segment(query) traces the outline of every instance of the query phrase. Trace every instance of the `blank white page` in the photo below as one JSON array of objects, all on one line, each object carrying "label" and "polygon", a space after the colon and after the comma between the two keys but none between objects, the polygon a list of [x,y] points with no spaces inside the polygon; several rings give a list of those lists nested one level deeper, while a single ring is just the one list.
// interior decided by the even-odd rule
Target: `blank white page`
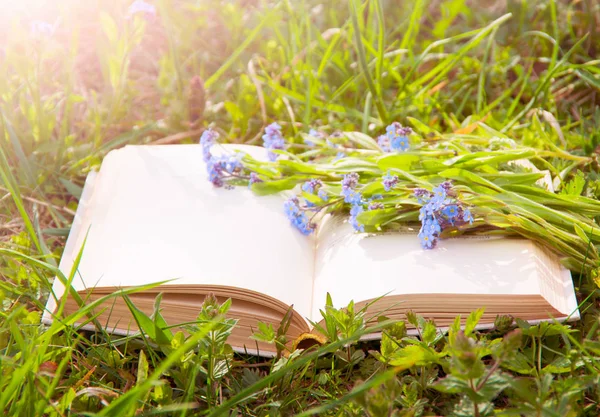
[{"label": "blank white page", "polygon": [[[294,307],[297,312],[306,317],[310,314],[315,239],[303,236],[291,226],[283,211],[284,196],[256,196],[243,186],[230,190],[215,187],[208,181],[201,145],[172,145],[168,146],[129,146],[110,153],[106,158],[95,184],[96,191],[90,203],[92,212],[74,233],[80,234],[74,249],[75,256],[88,226],[89,233],[77,277],[73,285],[78,290],[99,286],[133,286],[172,279],[177,279],[171,284],[212,284],[239,287],[266,294]],[[103,182],[110,172],[118,172],[118,177],[112,179],[110,184]],[[55,283],[54,289],[59,297],[65,291],[60,283]],[[257,147],[235,146],[256,153]]]},{"label": "blank white page", "polygon": [[[494,237],[477,237],[440,240],[436,248],[429,250],[422,249],[416,234],[406,234],[392,233],[380,235],[356,234],[348,223],[337,218],[329,217],[320,229],[317,249],[312,320],[320,318],[319,307],[324,305],[326,293],[330,293],[336,307],[345,307],[352,299],[356,302],[368,300],[386,295],[419,294],[544,294],[540,286],[542,280],[537,265],[537,258],[541,255],[532,241]],[[563,305],[552,305],[565,314],[570,314],[577,308],[569,272],[561,267],[563,273],[559,278],[564,287],[565,298],[570,297]]]}]

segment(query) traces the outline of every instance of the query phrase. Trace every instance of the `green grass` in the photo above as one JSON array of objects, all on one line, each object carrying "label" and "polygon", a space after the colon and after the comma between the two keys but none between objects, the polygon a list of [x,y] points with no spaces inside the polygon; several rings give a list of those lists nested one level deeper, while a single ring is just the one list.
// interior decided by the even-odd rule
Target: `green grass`
[{"label": "green grass", "polygon": [[[356,342],[365,328],[361,312],[328,309],[331,343],[315,351],[267,362],[232,354],[225,342],[233,324],[205,306],[191,335],[149,332],[146,337],[120,338],[82,332],[72,325],[89,311],[89,307],[47,328],[38,323],[54,277],[69,281],[56,270],[86,173],[98,167],[107,152],[129,143],[196,143],[203,128],[214,127],[226,141],[259,143],[265,126],[277,120],[293,143],[302,143],[301,135],[313,126],[327,132],[358,131],[376,137],[390,121],[414,121],[423,136],[445,134],[506,137],[550,155],[536,162],[559,178],[559,190],[596,199],[600,198],[600,178],[597,158],[600,142],[600,6],[594,0],[483,1],[452,0],[388,1],[270,1],[264,0],[194,1],[159,0],[157,17],[125,19],[128,3],[63,0],[45,10],[11,9],[0,17],[0,133],[0,400],[0,409],[8,416],[55,415],[293,415],[468,415],[537,416],[598,415],[600,359],[597,269],[573,274],[584,318],[571,327],[555,324],[532,326],[520,322],[512,332],[501,317],[492,333],[453,330],[444,335],[435,334],[432,324],[418,317],[410,318],[421,330],[421,338],[405,337],[402,324],[386,325],[381,345]],[[41,17],[58,25],[51,36],[32,36],[29,20]],[[564,159],[563,150],[581,159]]]}]

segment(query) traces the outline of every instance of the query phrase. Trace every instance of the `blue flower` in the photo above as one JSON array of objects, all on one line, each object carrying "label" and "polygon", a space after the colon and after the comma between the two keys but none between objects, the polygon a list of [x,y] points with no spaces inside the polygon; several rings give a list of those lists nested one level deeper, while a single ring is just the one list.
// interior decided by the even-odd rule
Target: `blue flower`
[{"label": "blue flower", "polygon": [[392,176],[388,170],[388,173],[384,176],[381,178],[383,179],[382,183],[386,192],[389,192],[398,182],[399,181],[398,176]]},{"label": "blue flower", "polygon": [[425,249],[429,249],[433,248],[436,242],[436,238],[433,234],[426,231],[421,231],[418,236],[420,240],[421,246]]},{"label": "blue flower", "polygon": [[263,180],[259,178],[257,174],[255,172],[251,172],[250,175],[248,187],[251,187],[252,184],[263,182]]},{"label": "blue flower", "polygon": [[200,140],[200,144],[202,145],[203,153],[203,158],[206,163],[211,157],[210,148],[215,144],[219,137],[219,134],[211,129],[206,129],[202,134]]},{"label": "blue flower", "polygon": [[351,189],[355,188],[358,184],[359,176],[357,173],[350,173],[352,174],[347,174],[343,176],[343,178],[341,182],[342,186],[342,188],[347,188]]},{"label": "blue flower", "polygon": [[412,129],[408,127],[403,127],[399,122],[394,122],[386,127],[386,132],[387,140],[389,143],[389,147],[394,151],[405,151],[409,149],[410,145],[408,138],[408,136],[412,133]]},{"label": "blue flower", "polygon": [[384,208],[384,204],[380,202],[370,202],[368,206],[368,211],[382,209]]},{"label": "blue flower", "polygon": [[293,197],[284,202],[284,210],[291,224],[299,230],[302,234],[307,235],[311,234],[314,230],[316,226],[311,223],[307,215],[300,209],[299,205],[299,201],[297,197]]},{"label": "blue flower", "polygon": [[225,169],[228,173],[232,173],[231,174],[240,172],[242,168],[241,160],[242,154],[238,153],[237,154],[222,158],[225,164]]},{"label": "blue flower", "polygon": [[362,203],[362,196],[360,192],[354,190],[348,189],[342,191],[342,195],[344,196],[344,200],[345,202],[353,205]]},{"label": "blue flower", "polygon": [[381,199],[384,197],[383,196],[379,194],[374,194],[368,201],[368,211],[373,210],[382,209],[384,208],[384,204],[380,202],[372,201],[375,200]]},{"label": "blue flower", "polygon": [[319,197],[324,201],[328,201],[329,198],[327,192],[325,190],[321,189],[319,189],[318,193],[318,197]]},{"label": "blue flower", "polygon": [[474,220],[472,215],[469,209],[464,209],[463,211],[463,215],[462,219],[464,222],[468,222],[471,224],[472,224]]},{"label": "blue flower", "polygon": [[[309,136],[316,138],[320,138],[321,136],[320,132],[315,129],[311,128],[309,131]],[[309,146],[315,146],[315,143],[309,140],[305,139],[304,140],[305,144]]]},{"label": "blue flower", "polygon": [[[281,150],[285,149],[285,141],[281,133],[281,127],[278,123],[273,123],[265,128],[265,133],[262,137],[264,142],[263,143],[264,147],[270,150]],[[279,155],[273,152],[269,152],[268,155],[270,161],[275,161]]]},{"label": "blue flower", "polygon": [[419,234],[419,238],[423,248],[429,249],[434,247],[439,236],[446,227],[451,226],[463,226],[466,222],[473,223],[473,217],[469,209],[465,208],[462,202],[458,201],[456,193],[453,189],[453,185],[451,181],[445,181],[436,187],[430,192],[422,188],[417,188],[412,191],[422,205],[419,211],[419,219],[421,222],[421,228]]},{"label": "blue flower", "polygon": [[301,233],[305,235],[309,235],[314,231],[315,227],[315,225],[311,223],[305,213],[302,213],[302,214],[298,216],[292,221],[292,225],[296,227]]},{"label": "blue flower", "polygon": [[380,135],[377,139],[378,144],[381,148],[383,152],[391,152],[390,142],[387,136],[385,135]]},{"label": "blue flower", "polygon": [[[272,137],[279,135],[281,135],[281,126],[276,122],[269,124],[265,129],[265,136]],[[263,138],[264,140],[264,135]]]},{"label": "blue flower", "polygon": [[457,205],[453,204],[445,206],[442,210],[442,212],[447,218],[451,220],[458,216],[458,213],[459,209]]},{"label": "blue flower", "polygon": [[442,204],[437,201],[433,199],[430,200],[430,201],[426,203],[423,207],[423,209],[428,216],[433,216],[435,212],[439,210],[442,206]]},{"label": "blue flower", "polygon": [[361,202],[362,197],[360,193],[354,191],[354,188],[358,185],[359,175],[356,173],[352,173],[344,175],[344,176],[341,182],[342,186],[342,190],[341,194],[344,198],[344,201],[351,204],[357,204]]},{"label": "blue flower", "polygon": [[409,142],[408,137],[404,136],[395,136],[390,142],[390,146],[392,150],[398,151],[404,151],[408,150],[410,146]]},{"label": "blue flower", "polygon": [[211,146],[215,143],[219,136],[219,134],[215,131],[211,129],[206,129],[202,134],[200,140],[200,144],[204,147],[209,147]]},{"label": "blue flower", "polygon": [[397,127],[401,125],[397,122],[393,122],[393,123],[387,126],[386,129],[386,136],[389,138],[391,138],[395,136]]},{"label": "blue flower", "polygon": [[205,162],[209,162],[208,161],[211,157],[210,147],[203,147],[203,159]]},{"label": "blue flower", "polygon": [[207,162],[207,171],[209,175],[209,179],[215,186],[220,187],[224,185],[224,181],[223,181],[226,171],[225,167],[227,162],[227,156],[221,157],[211,156]]},{"label": "blue flower", "polygon": [[432,198],[435,199],[441,200],[443,201],[447,197],[447,193],[446,188],[441,185],[436,187],[433,190],[433,194]]},{"label": "blue flower", "polygon": [[127,14],[129,18],[138,13],[142,13],[146,15],[150,15],[152,16],[156,15],[156,10],[155,6],[148,3],[142,0],[136,0],[129,6]]},{"label": "blue flower", "polygon": [[433,217],[429,217],[424,220],[424,221],[422,225],[421,231],[434,235],[441,233],[441,226],[437,220]]},{"label": "blue flower", "polygon": [[414,196],[418,198],[417,199],[420,204],[427,203],[431,197],[431,193],[427,190],[422,188],[417,188],[413,190],[413,192]]},{"label": "blue flower", "polygon": [[294,197],[289,199],[284,203],[284,210],[286,214],[286,215],[290,220],[294,220],[297,214],[299,214],[300,210],[298,204],[299,203],[297,198]]},{"label": "blue flower", "polygon": [[449,194],[453,186],[452,181],[450,180],[446,181],[440,184],[440,187],[443,188],[447,195],[448,194]]},{"label": "blue flower", "polygon": [[312,179],[310,180],[305,182],[302,186],[302,190],[308,193],[313,194],[314,194],[316,189],[317,191],[322,185],[322,184],[321,180],[317,179]]},{"label": "blue flower", "polygon": [[358,222],[357,217],[358,215],[364,211],[363,207],[359,204],[354,204],[356,205],[353,205],[350,211],[350,223],[354,229],[356,231],[360,232],[364,232],[364,225],[362,225]]},{"label": "blue flower", "polygon": [[433,192],[430,200],[428,204],[431,204],[435,211],[441,208],[445,201],[447,197],[446,189],[442,186],[438,186],[433,189]]}]

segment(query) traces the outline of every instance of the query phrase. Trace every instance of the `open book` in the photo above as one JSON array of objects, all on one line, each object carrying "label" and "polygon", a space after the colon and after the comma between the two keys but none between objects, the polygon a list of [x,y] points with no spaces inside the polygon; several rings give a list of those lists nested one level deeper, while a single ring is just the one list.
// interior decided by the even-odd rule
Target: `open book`
[{"label": "open book", "polygon": [[[558,257],[527,240],[491,237],[470,237],[441,240],[436,249],[423,251],[415,234],[356,234],[343,218],[326,216],[313,236],[306,237],[290,225],[282,206],[286,196],[276,195],[258,197],[244,187],[233,189],[216,188],[208,181],[200,144],[167,146],[127,146],[106,155],[99,173],[89,173],[60,265],[67,277],[84,242],[83,254],[72,286],[86,298],[96,299],[120,288],[176,279],[153,290],[129,295],[137,307],[150,315],[156,294],[163,292],[162,313],[169,325],[194,321],[206,294],[213,294],[221,301],[232,298],[230,316],[240,320],[228,342],[237,350],[264,355],[273,354],[274,346],[253,341],[250,336],[259,321],[273,324],[276,328],[292,304],[294,310],[288,337],[293,338],[311,330],[310,321],[319,322],[327,293],[331,294],[335,307],[344,307],[353,299],[359,308],[376,299],[368,308],[368,317],[382,313],[390,319],[402,319],[409,309],[434,320],[441,327],[448,326],[458,314],[465,315],[478,308],[485,307],[482,326],[491,326],[497,315],[508,314],[530,321],[579,317],[570,272],[561,266]],[[123,298],[116,298],[97,312],[99,321],[111,332],[125,335],[138,330]],[[65,287],[56,279],[43,321],[51,322],[58,300],[65,294]],[[234,148],[256,155],[263,149],[239,145]],[[68,297],[65,313],[75,312],[79,307]]]}]

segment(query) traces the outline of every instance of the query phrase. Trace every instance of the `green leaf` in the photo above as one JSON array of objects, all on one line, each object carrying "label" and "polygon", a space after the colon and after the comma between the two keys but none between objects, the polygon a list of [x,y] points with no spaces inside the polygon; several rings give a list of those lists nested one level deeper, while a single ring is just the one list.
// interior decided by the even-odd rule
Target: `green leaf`
[{"label": "green leaf", "polygon": [[425,366],[435,364],[437,364],[439,360],[439,355],[434,350],[421,345],[409,345],[397,350],[392,356],[389,361],[390,365],[397,367],[397,369],[407,369],[416,366]]},{"label": "green leaf", "polygon": [[430,345],[434,343],[437,338],[438,334],[436,325],[431,321],[426,321],[423,325],[421,333],[421,337],[424,344]]},{"label": "green leaf", "polygon": [[493,400],[503,391],[510,386],[510,382],[513,378],[512,376],[501,372],[496,371],[490,376],[486,379],[484,384],[477,392],[477,398],[478,402],[489,402]]},{"label": "green leaf", "polygon": [[501,368],[523,375],[534,375],[537,371],[536,367],[531,363],[529,358],[521,352],[513,352],[513,356],[506,359],[501,363]]},{"label": "green leaf", "polygon": [[466,336],[468,336],[472,333],[479,322],[484,313],[485,309],[484,308],[480,308],[470,313],[466,320],[464,332]]},{"label": "green leaf", "polygon": [[304,180],[304,177],[293,176],[291,177],[279,180],[260,182],[252,184],[252,190],[258,195],[267,195],[279,193],[279,192],[292,189],[298,184]]},{"label": "green leaf", "polygon": [[372,137],[360,132],[344,132],[344,134],[347,138],[361,147],[365,149],[369,149],[379,151],[381,151],[381,149],[376,141]]},{"label": "green leaf", "polygon": [[378,359],[384,362],[387,362],[389,358],[393,356],[397,350],[401,347],[400,343],[402,338],[406,335],[406,326],[404,322],[400,321],[400,322],[395,323],[386,330],[382,332],[381,347],[381,354]]},{"label": "green leaf", "polygon": [[155,340],[159,345],[164,346],[170,346],[173,334],[165,320],[160,312],[160,304],[162,300],[163,293],[159,293],[155,298],[154,307],[153,313],[151,317],[153,319],[154,323],[156,339]]},{"label": "green leaf", "polygon": [[389,169],[399,169],[405,171],[409,171],[413,165],[421,159],[419,155],[415,154],[405,153],[398,153],[387,155],[382,157],[377,160],[377,164],[382,171],[385,171]]},{"label": "green leaf", "polygon": [[318,137],[315,137],[303,132],[300,132],[300,136],[302,137],[304,142],[308,141],[318,145],[322,147],[326,146],[327,141]]},{"label": "green leaf", "polygon": [[456,316],[453,322],[450,326],[448,332],[449,345],[454,345],[456,338],[457,334],[460,332],[461,328],[461,316],[459,315],[457,316]]},{"label": "green leaf", "polygon": [[547,374],[557,374],[568,373],[572,372],[573,367],[572,366],[572,362],[567,358],[563,356],[558,356],[560,357],[555,358],[551,363],[542,368],[541,372]]},{"label": "green leaf", "polygon": [[565,184],[559,194],[565,195],[574,196],[580,196],[585,188],[586,183],[586,179],[584,174],[579,170],[576,175],[569,182]]},{"label": "green leaf", "polygon": [[70,228],[48,228],[44,229],[41,229],[41,232],[46,235],[53,236],[67,237],[70,231]]},{"label": "green leaf", "polygon": [[538,325],[532,326],[533,325],[524,326],[524,321],[517,319],[517,323],[521,329],[523,333],[523,335],[535,337],[545,337],[559,335],[564,335],[566,336],[574,331],[567,326],[559,323],[553,323],[543,322]]},{"label": "green leaf", "polygon": [[419,120],[412,117],[407,117],[407,119],[415,129],[417,131],[424,135],[429,136],[438,137],[442,137],[441,133],[440,133],[436,130],[428,126]]},{"label": "green leaf", "polygon": [[450,394],[467,393],[472,392],[472,388],[469,385],[468,381],[457,377],[452,375],[449,375],[444,378],[440,379],[431,386],[438,391],[443,393]]},{"label": "green leaf", "polygon": [[282,171],[291,173],[296,174],[309,174],[326,176],[329,175],[329,172],[318,165],[309,163],[291,160],[280,160],[279,164],[283,169]]},{"label": "green leaf", "polygon": [[512,392],[518,397],[532,404],[536,404],[538,400],[538,390],[535,383],[532,379],[524,378],[513,378],[510,382],[510,387]]},{"label": "green leaf", "polygon": [[459,167],[465,169],[471,169],[479,167],[483,165],[490,165],[490,166],[522,159],[528,159],[536,155],[536,151],[532,150],[524,150],[522,151],[501,151],[469,153],[470,154],[461,155],[444,161],[444,165]]},{"label": "green leaf", "polygon": [[397,216],[397,209],[391,208],[388,209],[383,209],[364,211],[360,213],[356,217],[359,224],[366,226],[374,227],[378,227]]},{"label": "green leaf", "polygon": [[251,335],[252,339],[269,343],[274,343],[276,335],[273,325],[269,323],[258,322],[257,324],[258,330]]},{"label": "green leaf", "polygon": [[147,315],[136,307],[132,300],[127,295],[123,295],[123,298],[134,318],[140,330],[152,340],[156,340],[156,328],[152,319]]},{"label": "green leaf", "polygon": [[148,378],[148,370],[149,369],[148,362],[146,358],[146,356],[143,350],[140,350],[139,355],[137,374],[136,381],[136,385],[139,385]]},{"label": "green leaf", "polygon": [[329,170],[333,170],[341,173],[352,172],[379,174],[380,171],[376,163],[366,160],[359,158],[351,157],[347,157],[336,161],[332,164],[327,166],[323,165],[322,167]]},{"label": "green leaf", "polygon": [[68,180],[64,178],[59,178],[59,180],[67,190],[72,196],[78,199],[80,198],[83,190],[82,187],[79,186]]},{"label": "green leaf", "polygon": [[234,123],[238,123],[244,119],[244,114],[241,110],[237,104],[230,101],[225,101],[224,103],[224,107],[231,117]]},{"label": "green leaf", "polygon": [[478,175],[463,169],[453,168],[452,169],[448,169],[439,173],[440,177],[451,179],[458,181],[463,182],[469,185],[469,183],[475,184],[491,189],[499,193],[503,192],[502,188],[487,180]]},{"label": "green leaf", "polygon": [[591,242],[589,237],[585,232],[579,225],[575,224],[574,225],[574,229],[576,233],[586,244],[591,245]]},{"label": "green leaf", "polygon": [[543,173],[522,173],[524,174],[510,172],[508,173],[499,172],[497,173],[482,173],[481,177],[493,182],[495,184],[503,187],[509,185],[513,185],[517,184],[521,185],[525,184],[533,187],[536,182],[537,181],[546,175]]}]

